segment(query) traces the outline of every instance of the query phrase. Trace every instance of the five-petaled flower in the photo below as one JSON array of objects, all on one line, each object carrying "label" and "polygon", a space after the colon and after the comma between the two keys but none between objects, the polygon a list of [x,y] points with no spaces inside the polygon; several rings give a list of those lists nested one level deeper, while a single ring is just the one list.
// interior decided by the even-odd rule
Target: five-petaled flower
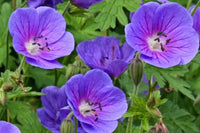
[{"label": "five-petaled flower", "polygon": [[141,53],[141,58],[146,62],[155,66],[165,68],[171,67],[179,64],[181,65],[186,64],[191,61],[198,52],[199,44],[199,40],[198,35],[192,27],[193,23],[192,18],[188,12],[185,8],[176,3],[169,2],[165,4],[160,5],[155,2],[149,2],[140,7],[136,12],[131,19],[131,23],[125,26],[125,33],[126,39],[129,45],[137,51]]},{"label": "five-petaled flower", "polygon": [[10,123],[5,121],[0,121],[0,133],[21,133],[21,132],[18,127],[13,124]]},{"label": "five-petaled flower", "polygon": [[135,54],[134,50],[126,43],[124,43],[120,48],[120,41],[118,38],[114,37],[105,37],[101,36],[103,37],[98,37],[91,41],[84,41],[79,44],[76,49],[80,57],[89,67],[94,68],[100,69],[104,71],[110,75],[114,77],[116,77],[118,76],[125,71],[133,58]]},{"label": "five-petaled flower", "polygon": [[80,74],[73,76],[66,84],[66,92],[68,99],[68,103],[71,108],[73,112],[75,117],[77,118],[81,125],[84,130],[89,133],[109,133],[113,132],[116,128],[118,124],[117,118],[118,119],[120,119],[127,109],[127,106],[126,97],[122,90],[118,88],[113,86],[111,78],[104,72],[100,70],[96,69],[88,71],[85,75]]},{"label": "five-petaled flower", "polygon": [[31,7],[38,8],[36,7],[43,6],[48,6],[56,9],[56,5],[60,3],[63,3],[63,0],[28,0],[28,6]]},{"label": "five-petaled flower", "polygon": [[69,108],[68,107],[67,101],[67,97],[65,93],[65,86],[64,86],[59,89],[58,87],[54,86],[49,86],[47,87],[42,89],[42,93],[45,93],[45,95],[43,95],[42,94],[41,99],[44,109],[37,109],[37,113],[40,121],[42,125],[51,131],[55,133],[60,133],[60,129],[62,121],[65,119],[70,112]]},{"label": "five-petaled flower", "polygon": [[77,5],[83,8],[86,8],[87,9],[91,6],[97,3],[104,1],[105,0],[73,0],[72,2]]},{"label": "five-petaled flower", "polygon": [[74,40],[73,35],[69,32],[65,32],[66,24],[65,20],[61,14],[54,9],[49,7],[38,7],[37,9],[31,8],[20,8],[13,12],[9,20],[9,29],[10,33],[13,37],[13,47],[17,52],[26,56],[26,62],[34,66],[37,66],[46,69],[62,68],[63,66],[58,62],[54,59],[65,56],[70,54],[74,48]]}]

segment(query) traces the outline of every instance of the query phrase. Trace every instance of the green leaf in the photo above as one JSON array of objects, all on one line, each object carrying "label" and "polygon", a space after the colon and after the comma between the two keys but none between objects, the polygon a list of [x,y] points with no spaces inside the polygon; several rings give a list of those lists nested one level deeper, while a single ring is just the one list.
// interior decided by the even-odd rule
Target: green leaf
[{"label": "green leaf", "polygon": [[141,5],[140,6],[141,0],[124,0],[124,7],[125,7],[131,12],[135,12]]},{"label": "green leaf", "polygon": [[164,123],[167,127],[170,133],[199,133],[200,131],[197,126],[196,126],[194,122],[195,118],[194,116],[189,113],[185,110],[180,108],[176,105],[174,104],[170,101],[168,101],[168,102],[162,105],[159,110],[160,110],[163,116],[164,116],[163,121],[164,119]]},{"label": "green leaf", "polygon": [[20,129],[22,133],[47,133],[47,130],[41,125],[39,121],[36,113],[32,111],[31,110],[31,106],[28,104],[24,102],[16,101],[17,102],[11,101],[10,101],[6,103],[7,108],[9,111],[10,117],[12,120],[17,119],[17,121],[21,124],[17,124],[17,125]]},{"label": "green leaf", "polygon": [[68,14],[65,15],[65,19],[66,21],[68,26],[67,29],[69,31],[73,33],[71,34],[73,34],[77,44],[78,43],[79,43],[85,40],[89,40],[93,39],[98,36],[102,36],[104,34],[96,29],[98,29],[98,27],[97,23],[95,23],[94,17],[89,16],[85,17],[79,17]]},{"label": "green leaf", "polygon": [[17,88],[15,91],[9,92],[7,93],[8,99],[11,99],[16,97],[20,97],[33,96],[39,96],[44,95],[44,93],[32,91],[31,92],[29,91],[33,88],[29,87],[25,87],[23,88],[29,92],[25,93],[21,87]]},{"label": "green leaf", "polygon": [[0,11],[0,24],[1,22],[0,31],[0,35],[1,33],[0,40],[0,46],[4,45],[6,44],[6,40],[8,31],[8,21],[10,16],[12,12],[12,10],[11,5],[6,2],[7,3],[3,3],[3,4]]},{"label": "green leaf", "polygon": [[115,28],[116,26],[116,19],[118,19],[118,20],[123,26],[127,24],[128,22],[127,16],[126,15],[123,9],[123,7],[125,7],[129,10],[131,11],[135,11],[140,5],[139,4],[135,4],[140,0],[124,0],[126,1],[120,0],[104,0],[106,1],[95,4],[89,8],[89,11],[92,13],[98,13],[96,19],[95,19],[98,25],[100,30],[103,31],[109,28],[110,27]]}]

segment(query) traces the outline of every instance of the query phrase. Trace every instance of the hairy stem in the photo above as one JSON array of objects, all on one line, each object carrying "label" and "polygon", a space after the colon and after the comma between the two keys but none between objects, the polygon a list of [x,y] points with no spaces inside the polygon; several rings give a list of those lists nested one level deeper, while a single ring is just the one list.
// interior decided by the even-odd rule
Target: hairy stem
[{"label": "hairy stem", "polygon": [[71,5],[70,0],[69,0],[67,4],[64,9],[63,13],[62,14],[63,16],[67,13],[70,6]]},{"label": "hairy stem", "polygon": [[20,8],[24,7],[27,3],[27,0],[26,0],[20,5],[19,9]]},{"label": "hairy stem", "polygon": [[9,66],[8,62],[9,64],[9,31],[7,29],[7,34],[6,47],[6,68],[7,70]]},{"label": "hairy stem", "polygon": [[23,56],[21,60],[20,64],[16,71],[19,75],[20,78],[21,75],[21,71],[24,65],[25,61],[25,56]]},{"label": "hairy stem", "polygon": [[56,69],[54,70],[55,74],[54,85],[57,86],[58,78],[58,73]]},{"label": "hairy stem", "polygon": [[192,11],[191,15],[193,16],[200,4],[200,0],[199,0],[196,5],[195,7]]},{"label": "hairy stem", "polygon": [[7,122],[10,122],[10,113],[8,109],[7,110]]},{"label": "hairy stem", "polygon": [[78,126],[78,122],[76,118],[74,116],[75,128],[75,133],[79,133],[77,132]]},{"label": "hairy stem", "polygon": [[188,0],[187,7],[186,7],[188,10],[192,2],[192,0]]}]

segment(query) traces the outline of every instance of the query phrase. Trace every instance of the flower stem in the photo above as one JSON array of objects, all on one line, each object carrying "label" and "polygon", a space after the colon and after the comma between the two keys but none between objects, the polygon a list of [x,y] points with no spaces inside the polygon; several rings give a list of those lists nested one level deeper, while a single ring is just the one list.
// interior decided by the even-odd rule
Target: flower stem
[{"label": "flower stem", "polygon": [[[128,122],[127,128],[126,129],[126,133],[132,133],[132,129],[133,131],[132,127],[133,121],[133,117],[129,117]],[[139,87],[135,85],[134,91],[133,94],[135,96],[137,96],[138,88]],[[131,104],[129,105],[132,105],[133,104],[133,100],[131,98]]]},{"label": "flower stem", "polygon": [[16,71],[19,75],[20,78],[22,68],[23,68],[25,61],[25,56],[23,56],[21,60],[20,64]]},{"label": "flower stem", "polygon": [[76,118],[74,116],[75,128],[75,133],[79,133],[77,132],[78,126],[78,122]]},{"label": "flower stem", "polygon": [[[153,83],[153,76],[152,76],[149,82],[149,91],[146,99],[148,100],[149,99],[151,94],[153,91],[155,85]],[[156,81],[156,83],[157,83],[157,82]]]},{"label": "flower stem", "polygon": [[58,78],[58,73],[56,69],[54,70],[55,74],[54,85],[57,86]]},{"label": "flower stem", "polygon": [[199,6],[200,4],[200,0],[199,0],[196,5],[195,7],[192,11],[191,15],[193,16],[195,12]]},{"label": "flower stem", "polygon": [[188,10],[192,2],[192,0],[188,0],[187,7],[186,7]]},{"label": "flower stem", "polygon": [[67,120],[71,120],[72,114],[73,116],[73,112],[70,112],[67,117]]},{"label": "flower stem", "polygon": [[20,5],[19,9],[20,8],[24,7],[27,3],[27,0],[26,0]]},{"label": "flower stem", "polygon": [[7,29],[7,34],[6,47],[6,69],[8,69],[8,67],[9,63],[8,65],[9,59],[9,31]]},{"label": "flower stem", "polygon": [[7,122],[10,122],[10,113],[8,109],[7,110]]},{"label": "flower stem", "polygon": [[66,6],[65,7],[65,8],[62,14],[63,16],[67,13],[70,6],[71,5],[70,0],[69,0]]},{"label": "flower stem", "polygon": [[127,128],[126,129],[126,133],[132,133],[132,129],[133,117],[129,117],[128,122]]},{"label": "flower stem", "polygon": [[138,86],[135,86],[134,92],[134,96],[137,96],[138,88]]}]

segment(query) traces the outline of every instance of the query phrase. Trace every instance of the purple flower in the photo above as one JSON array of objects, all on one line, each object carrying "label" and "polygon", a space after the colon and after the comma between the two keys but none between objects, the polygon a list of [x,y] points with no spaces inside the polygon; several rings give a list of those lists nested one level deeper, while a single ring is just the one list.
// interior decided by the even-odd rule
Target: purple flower
[{"label": "purple flower", "polygon": [[[193,16],[193,28],[195,29],[199,36],[199,40],[200,38],[200,22],[199,24],[200,20],[200,7],[198,7]],[[193,7],[190,7],[189,12],[191,13],[195,6],[191,6]]]},{"label": "purple flower", "polygon": [[5,121],[0,121],[0,133],[21,133],[21,132],[18,127],[13,124],[10,123]]},{"label": "purple flower", "polygon": [[122,90],[118,88],[113,86],[111,78],[105,73],[103,71],[96,69],[95,69],[88,72],[84,75],[80,74],[73,76],[66,84],[66,92],[68,99],[68,103],[71,108],[73,112],[75,117],[77,118],[81,125],[84,130],[89,133],[109,133],[113,132],[116,128],[118,124],[117,118],[118,119],[120,119],[127,109],[127,106],[126,97]]},{"label": "purple flower", "polygon": [[40,6],[48,6],[56,9],[56,5],[60,3],[63,3],[63,0],[28,0],[28,6],[31,7],[36,8]]},{"label": "purple flower", "polygon": [[9,21],[9,29],[10,33],[13,37],[13,46],[15,51],[26,56],[26,62],[34,66],[37,66],[46,69],[62,68],[64,66],[58,62],[54,59],[65,56],[70,54],[74,48],[74,40],[73,35],[69,32],[65,32],[66,24],[65,20],[60,13],[58,13],[55,9],[48,7],[40,7],[36,9],[32,8],[21,8],[16,10],[12,14]]},{"label": "purple flower", "polygon": [[104,1],[105,0],[73,0],[73,3],[83,8],[86,8],[87,9],[94,4]]},{"label": "purple flower", "polygon": [[37,109],[37,113],[41,124],[45,127],[51,131],[55,133],[60,133],[60,129],[62,121],[65,119],[70,112],[69,108],[68,107],[67,101],[67,97],[65,93],[65,86],[61,87],[60,89],[55,86],[49,86],[43,89],[42,88],[42,93],[45,93],[46,95],[41,96],[41,100],[44,107],[44,109]]},{"label": "purple flower", "polygon": [[126,43],[123,44],[122,47],[118,47],[120,46],[120,41],[118,38],[114,37],[109,37],[101,36],[103,37],[98,37],[91,41],[84,41],[80,43],[77,47],[77,51],[80,57],[86,64],[92,68],[96,68],[100,69],[113,76],[113,77],[117,77],[118,76],[126,70],[128,65],[131,61],[133,58],[135,53],[133,49]]},{"label": "purple flower", "polygon": [[154,2],[150,2],[145,4],[137,10],[137,11],[133,16],[132,21],[133,23],[126,25],[125,29],[126,39],[129,45],[137,51],[141,53],[141,58],[146,62],[155,66],[165,68],[171,67],[179,64],[182,65],[186,64],[192,60],[197,53],[199,45],[199,40],[198,35],[192,27],[193,24],[191,16],[185,8],[176,3],[169,2],[169,3],[159,5],[159,4]]}]

